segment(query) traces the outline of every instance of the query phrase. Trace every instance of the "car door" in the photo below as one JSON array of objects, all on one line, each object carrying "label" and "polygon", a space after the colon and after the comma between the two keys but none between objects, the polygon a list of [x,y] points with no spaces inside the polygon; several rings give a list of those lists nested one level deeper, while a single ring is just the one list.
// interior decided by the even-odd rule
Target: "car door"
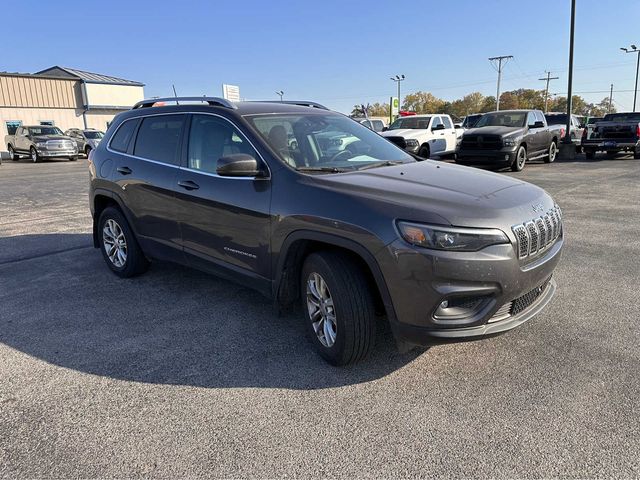
[{"label": "car door", "polygon": [[536,117],[535,112],[531,111],[527,113],[527,124],[528,128],[527,143],[527,149],[528,157],[531,158],[538,156],[540,154],[541,146],[541,137],[540,133],[542,129],[537,127],[535,127],[536,121],[540,121]]},{"label": "car door", "polygon": [[444,125],[440,116],[432,117],[429,132],[431,139],[429,142],[430,148],[430,152],[433,154],[441,154],[445,152],[447,147]]},{"label": "car door", "polygon": [[270,262],[269,258],[271,183],[269,178],[237,177],[219,176],[216,172],[218,158],[234,154],[247,154],[262,162],[258,153],[248,139],[230,120],[216,114],[192,114],[182,166],[175,181],[179,187],[176,197],[183,246],[186,259],[192,266],[224,275],[241,276],[246,280],[255,280],[257,286],[270,276]]},{"label": "car door", "polygon": [[108,151],[113,154],[115,163],[114,181],[120,188],[117,192],[128,212],[130,221],[140,244],[147,255],[154,258],[182,263],[184,259],[181,249],[179,226],[176,218],[175,195],[175,180],[179,166],[182,137],[187,114],[165,114],[148,116],[123,122],[119,127],[109,144]]},{"label": "car door", "polygon": [[442,116],[441,119],[445,127],[444,133],[445,137],[446,145],[445,149],[447,153],[451,153],[456,150],[457,138],[456,131],[452,122],[449,116]]},{"label": "car door", "polygon": [[15,144],[14,145],[15,150],[24,152],[29,150],[28,143],[29,143],[28,138],[28,129],[23,127],[19,127],[16,132],[14,139]]}]

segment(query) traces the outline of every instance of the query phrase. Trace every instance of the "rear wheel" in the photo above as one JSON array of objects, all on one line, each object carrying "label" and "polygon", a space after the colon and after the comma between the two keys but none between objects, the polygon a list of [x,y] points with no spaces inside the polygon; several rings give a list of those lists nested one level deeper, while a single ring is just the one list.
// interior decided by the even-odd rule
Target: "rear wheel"
[{"label": "rear wheel", "polygon": [[595,159],[595,154],[597,153],[593,150],[587,149],[585,149],[585,157],[590,160]]},{"label": "rear wheel", "polygon": [[307,331],[316,349],[323,358],[333,365],[345,365],[358,362],[368,355],[374,344],[375,332],[375,307],[371,289],[361,267],[347,255],[334,252],[318,252],[308,256],[303,265],[301,279],[301,289],[303,305],[308,326]]},{"label": "rear wheel", "polygon": [[84,151],[86,158],[88,158],[91,151],[92,150],[90,146],[87,145],[85,148],[85,151]]},{"label": "rear wheel", "polygon": [[516,157],[511,166],[512,171],[516,171],[517,172],[522,171],[525,166],[527,158],[527,154],[526,150],[524,146],[520,146],[517,151]]},{"label": "rear wheel", "polygon": [[13,162],[14,161],[18,161],[19,159],[19,155],[16,154],[12,146],[10,144],[8,147],[8,151],[9,155]]},{"label": "rear wheel", "polygon": [[428,159],[430,156],[430,149],[429,145],[425,144],[423,145],[422,145],[418,152],[418,156]]},{"label": "rear wheel", "polygon": [[73,161],[77,161],[78,157],[79,156],[72,156],[68,158],[70,159],[68,160]]},{"label": "rear wheel", "polygon": [[30,157],[32,162],[35,163],[39,162],[41,159],[37,151],[34,147],[31,147],[30,150]]},{"label": "rear wheel", "polygon": [[139,246],[134,234],[123,214],[117,209],[113,207],[107,207],[101,214],[99,219],[98,228],[99,244],[105,261],[113,273],[120,277],[127,278],[140,274],[147,270],[149,263]]},{"label": "rear wheel", "polygon": [[548,153],[544,160],[546,164],[547,163],[552,163],[556,159],[557,153],[557,147],[556,143],[552,141],[549,148]]}]

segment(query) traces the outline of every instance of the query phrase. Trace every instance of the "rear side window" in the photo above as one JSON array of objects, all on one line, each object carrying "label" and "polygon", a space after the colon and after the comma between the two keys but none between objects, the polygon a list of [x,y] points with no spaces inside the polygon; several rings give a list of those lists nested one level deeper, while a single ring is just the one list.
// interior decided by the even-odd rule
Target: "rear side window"
[{"label": "rear side window", "polygon": [[178,150],[182,131],[185,119],[185,115],[161,115],[144,118],[138,132],[134,149],[134,155],[143,158],[169,164],[177,165],[179,162]]},{"label": "rear side window", "polygon": [[134,132],[137,121],[135,120],[130,120],[124,122],[118,129],[114,135],[110,143],[110,148],[116,151],[121,152],[126,152]]},{"label": "rear side window", "polygon": [[451,122],[448,117],[442,117],[442,120],[444,124],[445,128],[449,129],[453,128]]}]

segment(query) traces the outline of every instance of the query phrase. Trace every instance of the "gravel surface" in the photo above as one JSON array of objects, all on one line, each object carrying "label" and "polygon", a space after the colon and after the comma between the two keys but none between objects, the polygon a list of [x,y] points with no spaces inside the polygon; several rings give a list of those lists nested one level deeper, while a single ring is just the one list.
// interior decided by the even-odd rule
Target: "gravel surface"
[{"label": "gravel surface", "polygon": [[268,300],[243,287],[177,266],[155,263],[145,276],[121,281],[108,271],[99,252],[91,247],[91,222],[87,203],[88,175],[86,161],[7,162],[0,166],[0,477],[298,477],[638,477],[640,466],[640,161],[622,157],[585,162],[582,157],[576,162],[532,164],[516,176],[546,188],[563,208],[567,239],[564,255],[555,276],[559,290],[544,313],[509,333],[477,341],[443,343],[399,355],[388,332],[379,336],[375,353],[365,363],[341,369],[328,366],[311,351],[299,316],[277,317]]}]

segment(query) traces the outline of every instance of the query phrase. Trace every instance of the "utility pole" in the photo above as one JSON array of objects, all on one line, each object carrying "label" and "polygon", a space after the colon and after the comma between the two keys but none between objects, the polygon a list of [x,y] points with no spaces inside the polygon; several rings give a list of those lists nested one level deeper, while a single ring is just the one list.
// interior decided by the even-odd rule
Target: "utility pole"
[{"label": "utility pole", "polygon": [[636,110],[636,102],[638,87],[638,75],[640,71],[640,50],[636,46],[632,44],[630,48],[626,48],[622,47],[621,49],[626,53],[637,53],[637,64],[636,69],[635,86],[634,91],[633,112],[637,111]]},{"label": "utility pole", "polygon": [[576,156],[576,148],[572,141],[570,134],[572,107],[572,90],[573,70],[574,48],[575,16],[576,0],[571,0],[570,31],[569,56],[568,77],[568,86],[567,109],[565,131],[566,133],[560,145],[560,157],[566,159],[574,159]]},{"label": "utility pole", "polygon": [[611,87],[609,100],[608,111],[607,113],[611,113],[612,106],[612,102],[613,86],[615,85],[611,84]]},{"label": "utility pole", "polygon": [[544,106],[544,112],[547,113],[548,97],[549,86],[550,80],[560,79],[558,78],[560,77],[551,77],[551,72],[544,71],[548,74],[546,78],[540,78],[537,80],[546,81],[545,95]]},{"label": "utility pole", "polygon": [[[507,61],[514,57],[510,55],[506,56],[507,55],[503,56],[491,57],[488,59],[496,69],[498,73],[497,87],[496,102],[496,110],[499,111],[500,99],[500,89],[503,61],[506,66]],[[497,67],[495,66],[497,62]]]}]

